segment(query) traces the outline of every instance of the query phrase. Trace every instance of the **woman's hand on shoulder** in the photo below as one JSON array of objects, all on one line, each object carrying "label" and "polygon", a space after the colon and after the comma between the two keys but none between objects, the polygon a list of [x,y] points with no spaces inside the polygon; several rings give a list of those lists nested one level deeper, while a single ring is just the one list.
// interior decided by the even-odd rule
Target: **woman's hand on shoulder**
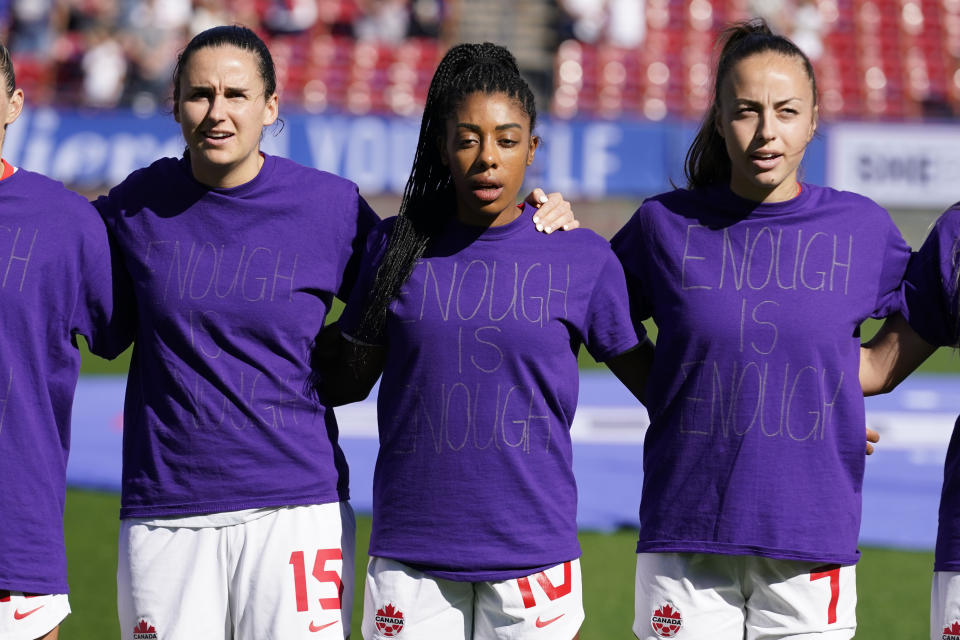
[{"label": "woman's hand on shoulder", "polygon": [[571,230],[579,227],[580,223],[574,216],[570,203],[564,199],[560,193],[556,192],[547,194],[541,188],[535,188],[526,198],[526,202],[538,209],[533,219],[539,231],[549,234],[558,229]]}]

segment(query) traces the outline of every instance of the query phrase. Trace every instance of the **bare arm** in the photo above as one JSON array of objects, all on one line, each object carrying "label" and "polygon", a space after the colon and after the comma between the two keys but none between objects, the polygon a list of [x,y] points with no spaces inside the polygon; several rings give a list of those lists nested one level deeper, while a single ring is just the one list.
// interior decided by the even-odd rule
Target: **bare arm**
[{"label": "bare arm", "polygon": [[895,314],[886,320],[875,337],[861,347],[859,376],[864,395],[874,395],[891,391],[936,350],[936,346],[929,344],[914,331],[900,314]]},{"label": "bare arm", "polygon": [[319,397],[324,404],[332,407],[364,400],[383,371],[386,355],[386,347],[361,345],[350,341],[342,336],[337,322],[326,326],[316,338],[311,356],[311,364],[313,371],[311,382]]},{"label": "bare arm", "polygon": [[654,352],[654,344],[645,336],[644,339],[637,347],[606,361],[606,365],[614,374],[640,402],[645,404],[645,388],[652,365]]}]

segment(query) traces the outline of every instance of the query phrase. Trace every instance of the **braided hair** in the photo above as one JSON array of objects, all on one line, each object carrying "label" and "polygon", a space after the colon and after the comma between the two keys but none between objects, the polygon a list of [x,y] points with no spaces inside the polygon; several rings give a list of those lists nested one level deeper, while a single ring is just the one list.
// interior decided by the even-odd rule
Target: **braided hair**
[{"label": "braided hair", "polygon": [[504,47],[490,43],[457,45],[447,52],[435,72],[427,95],[413,167],[404,191],[399,213],[359,324],[356,337],[364,341],[377,342],[385,325],[388,307],[410,275],[430,243],[456,213],[456,201],[450,170],[442,161],[439,142],[445,137],[446,123],[468,95],[475,93],[491,94],[502,93],[515,100],[529,118],[531,132],[537,119],[533,93],[521,76],[514,56]]},{"label": "braided hair", "polygon": [[952,268],[952,288],[947,289],[953,291],[954,335],[954,341],[953,346],[960,348],[960,237],[954,241],[953,248],[953,252],[951,264]]},{"label": "braided hair", "polygon": [[688,188],[699,188],[729,183],[731,178],[731,163],[724,140],[717,130],[717,123],[720,111],[720,95],[723,84],[733,68],[742,60],[753,55],[770,52],[797,59],[801,62],[810,81],[813,95],[813,106],[817,105],[817,87],[813,67],[808,57],[789,39],[773,33],[762,18],[732,25],[723,32],[720,40],[723,44],[719,57],[715,74],[713,100],[686,155],[685,170]]}]

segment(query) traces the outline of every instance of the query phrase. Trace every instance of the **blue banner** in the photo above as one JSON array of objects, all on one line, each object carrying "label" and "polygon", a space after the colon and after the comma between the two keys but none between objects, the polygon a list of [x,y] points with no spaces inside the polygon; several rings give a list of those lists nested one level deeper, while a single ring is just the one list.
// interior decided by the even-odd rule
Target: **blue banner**
[{"label": "blue banner", "polygon": [[[570,198],[645,197],[683,184],[683,159],[697,125],[691,123],[634,121],[544,121],[536,129],[543,140],[527,182],[560,191]],[[71,111],[36,108],[26,110],[18,121],[8,127],[3,149],[5,158],[16,165],[46,174],[78,189],[98,189],[116,184],[131,172],[163,156],[179,156],[185,147],[179,128],[170,113],[141,117],[129,111]],[[410,170],[419,131],[419,119],[373,116],[323,115],[284,112],[281,123],[265,131],[262,143],[264,152],[285,156],[305,165],[336,173],[357,182],[363,195],[401,194]],[[816,138],[808,150],[803,179],[824,184],[824,139]]]}]

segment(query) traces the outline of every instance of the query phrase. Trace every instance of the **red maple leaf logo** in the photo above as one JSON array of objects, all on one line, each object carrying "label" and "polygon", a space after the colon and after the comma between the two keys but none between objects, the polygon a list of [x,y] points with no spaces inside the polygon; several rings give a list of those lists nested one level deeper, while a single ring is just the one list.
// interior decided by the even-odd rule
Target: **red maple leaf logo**
[{"label": "red maple leaf logo", "polygon": [[142,619],[139,623],[134,629],[134,633],[155,633],[155,628]]},{"label": "red maple leaf logo", "polygon": [[665,638],[672,638],[679,632],[682,626],[682,616],[679,610],[675,609],[670,603],[666,603],[654,611],[651,620],[651,624],[654,631],[658,636]]},{"label": "red maple leaf logo", "polygon": [[139,623],[134,627],[133,634],[134,640],[157,640],[157,634],[155,628],[142,618]]},{"label": "red maple leaf logo", "polygon": [[378,630],[386,637],[395,637],[401,632],[404,624],[403,613],[394,607],[391,602],[386,605],[387,606],[378,609],[375,618],[375,624]]},{"label": "red maple leaf logo", "polygon": [[954,621],[951,626],[945,627],[943,631],[943,635],[945,639],[950,637],[950,640],[953,640],[953,637],[960,638],[960,621]]},{"label": "red maple leaf logo", "polygon": [[671,605],[668,603],[654,613],[657,615],[676,619],[680,619],[682,617],[679,611],[674,610]]}]

